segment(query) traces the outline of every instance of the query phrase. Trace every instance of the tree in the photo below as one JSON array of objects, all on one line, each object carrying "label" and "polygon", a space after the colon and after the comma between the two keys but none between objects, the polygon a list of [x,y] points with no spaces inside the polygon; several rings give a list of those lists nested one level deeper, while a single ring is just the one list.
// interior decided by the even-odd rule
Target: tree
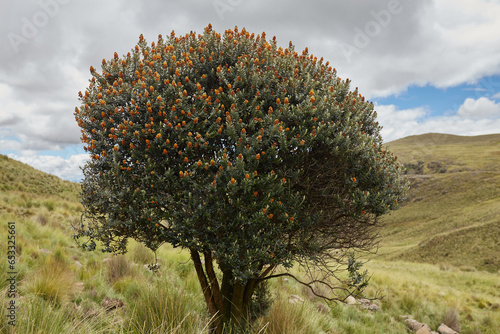
[{"label": "tree", "polygon": [[[174,32],[166,40],[161,36],[149,46],[141,35],[135,48],[125,56],[102,61],[102,72],[90,68],[92,79],[85,93],[79,93],[82,105],[74,110],[85,147],[92,157],[83,169],[82,200],[85,210],[76,235],[86,249],[94,249],[98,240],[106,252],[126,252],[126,240],[132,237],[155,251],[163,242],[186,249],[190,252],[216,332],[220,333],[227,322],[241,323],[258,283],[273,277],[292,274],[274,272],[278,266],[289,268],[295,261],[320,270],[321,275],[303,283],[313,289],[317,282],[335,289],[328,279],[345,262],[353,272],[358,268],[347,256],[350,249],[369,250],[374,246],[380,216],[395,208],[404,196],[407,186],[395,157],[384,148],[374,109],[356,90],[349,92],[349,81],[337,78],[335,69],[308,53],[307,48],[299,55],[291,44],[283,50],[274,39],[267,41],[265,33],[256,36],[238,28],[219,34],[208,25],[202,36],[192,33],[177,37]],[[358,287],[364,284],[357,274],[350,286]]]}]

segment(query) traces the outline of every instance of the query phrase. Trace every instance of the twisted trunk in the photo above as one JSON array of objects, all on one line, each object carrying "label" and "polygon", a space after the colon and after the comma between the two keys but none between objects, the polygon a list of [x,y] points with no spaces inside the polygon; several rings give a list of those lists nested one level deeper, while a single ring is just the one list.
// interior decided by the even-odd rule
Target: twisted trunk
[{"label": "twisted trunk", "polygon": [[248,307],[255,289],[260,281],[259,279],[252,279],[245,283],[234,281],[231,271],[225,268],[221,268],[222,272],[222,281],[220,287],[213,266],[213,260],[210,252],[204,252],[205,268],[197,251],[191,249],[191,255],[202,290],[209,313],[211,317],[211,332],[218,334],[222,334],[225,326],[231,323],[242,327],[247,324]]}]

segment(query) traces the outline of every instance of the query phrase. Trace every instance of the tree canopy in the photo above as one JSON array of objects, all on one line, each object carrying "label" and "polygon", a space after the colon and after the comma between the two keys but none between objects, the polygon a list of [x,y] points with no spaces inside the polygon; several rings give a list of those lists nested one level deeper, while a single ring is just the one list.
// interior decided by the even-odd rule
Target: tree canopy
[{"label": "tree canopy", "polygon": [[[244,308],[258,283],[271,276],[278,264],[289,268],[295,261],[327,266],[330,260],[341,262],[348,249],[371,249],[376,234],[380,216],[397,207],[404,196],[407,186],[395,157],[384,148],[374,108],[356,89],[349,91],[350,81],[338,79],[335,68],[305,51],[298,54],[291,43],[287,48],[280,47],[274,38],[267,40],[265,33],[257,35],[235,28],[219,35],[209,25],[201,35],[192,32],[183,36],[160,37],[149,45],[141,35],[138,44],[126,55],[102,61],[102,72],[90,67],[92,78],[87,91],[79,94],[82,105],[75,109],[75,116],[82,132],[82,140],[92,159],[85,166],[82,187],[83,218],[76,237],[85,239],[84,246],[92,250],[99,240],[106,251],[125,252],[127,238],[136,239],[154,250],[164,242],[190,250],[211,314],[218,313],[227,318]],[[213,264],[218,265],[221,274],[215,273]],[[199,256],[204,256],[204,268]]]}]

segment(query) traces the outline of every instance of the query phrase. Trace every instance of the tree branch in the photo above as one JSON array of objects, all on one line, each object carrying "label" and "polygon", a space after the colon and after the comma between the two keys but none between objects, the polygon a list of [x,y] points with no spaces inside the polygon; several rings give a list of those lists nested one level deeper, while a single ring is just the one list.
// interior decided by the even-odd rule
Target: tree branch
[{"label": "tree branch", "polygon": [[213,295],[211,287],[204,272],[200,257],[198,252],[190,248],[191,255],[202,290],[208,307],[211,315],[214,316],[219,312],[215,304],[213,299]]},{"label": "tree branch", "polygon": [[211,290],[214,302],[218,310],[222,310],[222,300],[219,283],[215,274],[213,266],[213,261],[211,252],[207,251],[208,252],[204,252],[205,263],[205,267],[210,283]]},{"label": "tree branch", "polygon": [[[322,280],[314,279],[309,282],[302,281],[295,276],[289,273],[282,273],[268,276],[260,280],[262,281],[273,278],[276,278],[286,276],[293,278],[297,282],[309,288],[312,293],[316,296],[320,298],[324,299],[328,301],[340,301],[344,302],[348,296],[353,295],[354,291],[350,291],[349,289],[342,287],[335,287],[331,285],[327,282]],[[331,290],[339,290],[346,291],[347,293],[346,297],[342,298],[336,297],[328,297],[324,295],[317,293],[312,285],[318,283],[325,285]]]}]

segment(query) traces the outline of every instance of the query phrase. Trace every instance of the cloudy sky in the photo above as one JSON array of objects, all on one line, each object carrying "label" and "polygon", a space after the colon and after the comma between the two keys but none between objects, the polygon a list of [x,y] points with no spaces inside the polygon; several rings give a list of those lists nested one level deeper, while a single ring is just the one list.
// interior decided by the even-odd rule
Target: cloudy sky
[{"label": "cloudy sky", "polygon": [[99,68],[102,58],[111,59],[115,51],[122,55],[134,47],[141,32],[150,43],[160,34],[167,35],[174,29],[178,35],[192,31],[201,32],[209,22],[219,32],[237,26],[257,34],[265,31],[268,36],[276,36],[279,44],[286,46],[291,40],[299,51],[306,47],[318,58],[323,57],[336,67],[341,79],[350,78],[359,91],[376,104],[385,142],[411,135],[433,132],[466,135],[500,133],[500,0],[361,0],[353,1],[331,0],[256,0],[252,1],[234,0],[133,1],[129,0],[84,1],[70,0],[33,0],[13,1],[1,0],[0,5],[0,148],[1,153],[68,180],[80,180],[80,167],[87,158],[79,139],[80,133],[73,116],[74,108],[79,105],[77,94],[88,86],[90,65]]}]

